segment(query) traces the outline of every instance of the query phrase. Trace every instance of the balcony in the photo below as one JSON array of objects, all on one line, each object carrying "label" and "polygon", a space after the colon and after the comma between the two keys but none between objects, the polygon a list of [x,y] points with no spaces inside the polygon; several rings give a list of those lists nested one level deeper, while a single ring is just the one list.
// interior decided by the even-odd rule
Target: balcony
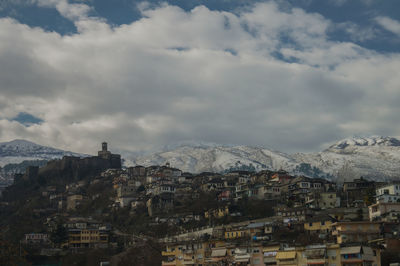
[{"label": "balcony", "polygon": [[162,261],[162,266],[168,266],[177,265],[176,261],[175,260],[173,261]]},{"label": "balcony", "polygon": [[162,251],[162,256],[176,256],[176,251]]}]

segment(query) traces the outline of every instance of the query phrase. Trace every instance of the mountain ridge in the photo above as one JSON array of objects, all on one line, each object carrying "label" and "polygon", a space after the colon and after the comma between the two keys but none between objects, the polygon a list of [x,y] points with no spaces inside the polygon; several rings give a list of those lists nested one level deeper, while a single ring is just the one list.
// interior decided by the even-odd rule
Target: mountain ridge
[{"label": "mountain ridge", "polygon": [[28,160],[45,160],[58,159],[64,156],[72,156],[85,157],[89,155],[67,151],[37,144],[33,142],[27,140],[21,139],[17,139],[7,142],[0,142],[0,168],[8,164],[17,164]]},{"label": "mountain ridge", "polygon": [[[205,142],[187,141],[166,145],[157,152],[139,154],[135,152],[124,151],[122,154],[125,166],[144,165],[162,165],[168,162],[172,166],[187,172],[197,173],[204,172],[223,172],[229,170],[242,169],[255,171],[266,170],[278,170],[282,169],[294,174],[305,174],[309,175],[315,173],[315,177],[331,178],[336,177],[344,179],[354,178],[362,176],[377,180],[385,180],[399,177],[400,167],[400,140],[394,137],[374,136],[370,137],[358,137],[348,138],[335,142],[326,149],[319,152],[289,154],[262,147],[239,145],[220,145],[215,143]],[[8,142],[0,143],[0,166],[10,163],[17,163],[26,160],[49,159],[56,159],[66,155],[75,156],[87,156],[80,154],[35,144],[25,140],[18,139]]]}]

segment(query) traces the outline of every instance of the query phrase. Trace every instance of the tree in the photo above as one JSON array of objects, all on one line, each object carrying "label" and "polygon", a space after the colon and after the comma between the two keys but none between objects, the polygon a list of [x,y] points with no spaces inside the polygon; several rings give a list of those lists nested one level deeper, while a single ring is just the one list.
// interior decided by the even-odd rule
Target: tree
[{"label": "tree", "polygon": [[7,266],[28,265],[28,264],[24,257],[20,255],[25,255],[25,251],[20,248],[22,247],[19,247],[9,242],[4,240],[0,236],[0,265]]},{"label": "tree", "polygon": [[68,238],[68,233],[65,227],[60,224],[60,222],[57,226],[56,230],[53,232],[52,233],[50,237],[52,242],[58,245],[64,243]]},{"label": "tree", "polygon": [[363,221],[363,211],[361,208],[357,210],[357,221]]}]

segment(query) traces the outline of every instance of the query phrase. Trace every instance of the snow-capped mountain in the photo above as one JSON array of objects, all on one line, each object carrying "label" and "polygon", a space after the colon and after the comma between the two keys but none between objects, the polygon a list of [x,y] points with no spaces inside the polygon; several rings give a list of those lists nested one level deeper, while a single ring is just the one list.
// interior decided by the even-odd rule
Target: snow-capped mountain
[{"label": "snow-capped mountain", "polygon": [[400,142],[397,138],[389,137],[375,136],[366,138],[360,137],[356,137],[342,140],[332,145],[327,149],[321,152],[313,153],[298,153],[290,156],[299,163],[308,163],[340,178],[344,178],[353,175],[383,180],[391,178],[400,178]]},{"label": "snow-capped mountain", "polygon": [[[219,145],[214,143],[200,142],[183,142],[162,147],[159,152],[147,153],[134,153],[127,151],[121,152],[125,166],[144,165],[163,165],[168,162],[172,166],[187,172],[198,173],[207,171],[220,172],[236,169],[260,171],[264,169],[277,170],[282,169],[295,174],[303,174],[330,178],[337,177],[341,180],[354,178],[362,176],[376,180],[382,180],[400,178],[400,140],[392,137],[384,137],[377,136],[365,138],[359,137],[350,138],[339,141],[322,152],[287,154],[261,147],[226,145]],[[10,163],[19,163],[25,160],[38,160],[60,158],[65,155],[81,156],[85,155],[64,151],[39,145],[23,140],[17,140],[0,144],[0,166]]]},{"label": "snow-capped mountain", "polygon": [[263,148],[244,146],[229,146],[205,145],[204,143],[201,145],[195,145],[191,146],[187,145],[180,146],[176,148],[156,153],[146,156],[142,156],[135,158],[125,158],[125,165],[134,165],[138,164],[147,166],[150,165],[161,165],[169,162],[172,166],[180,169],[184,171],[197,173],[206,171],[221,172],[228,169],[239,168],[253,168],[254,170],[271,169],[283,169],[292,168],[295,163],[288,155]]},{"label": "snow-capped mountain", "polygon": [[227,169],[236,169],[253,168],[257,170],[267,169],[276,170],[283,169],[293,173],[301,173],[303,166],[307,166],[313,171],[322,176],[327,175],[337,176],[341,179],[348,179],[362,176],[377,180],[382,180],[400,177],[400,142],[397,138],[376,136],[366,138],[358,137],[341,140],[322,152],[287,154],[259,147],[239,146],[203,145],[183,145],[149,155],[134,157],[125,156],[125,165],[160,165],[169,162],[172,166],[185,171],[198,173],[205,171],[221,172]]},{"label": "snow-capped mountain", "polygon": [[5,165],[12,163],[20,163],[26,160],[48,160],[60,158],[64,156],[77,156],[82,157],[87,155],[80,154],[53,148],[40,145],[34,143],[29,141],[23,140],[12,140],[14,141],[0,143],[0,166],[2,167]]}]

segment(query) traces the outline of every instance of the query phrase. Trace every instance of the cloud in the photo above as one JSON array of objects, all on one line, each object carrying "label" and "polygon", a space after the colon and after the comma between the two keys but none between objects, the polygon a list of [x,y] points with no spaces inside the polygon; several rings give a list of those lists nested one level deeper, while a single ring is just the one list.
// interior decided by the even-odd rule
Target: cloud
[{"label": "cloud", "polygon": [[54,8],[63,16],[73,21],[84,19],[86,19],[91,9],[88,5],[79,3],[72,4],[67,1],[69,0],[37,0],[37,5],[41,7]]},{"label": "cloud", "polygon": [[400,36],[400,22],[396,20],[392,19],[388,17],[382,16],[380,16],[375,18],[376,22],[382,27],[386,30],[389,31],[398,36]]},{"label": "cloud", "polygon": [[[127,25],[110,26],[101,19],[90,16],[90,8],[62,1],[41,0],[38,4],[55,8],[66,17],[72,20],[79,29],[77,33],[64,36],[37,28],[32,28],[10,19],[0,19],[0,111],[0,141],[18,138],[26,138],[39,143],[79,152],[94,153],[101,141],[108,140],[113,148],[140,150],[175,141],[194,139],[220,143],[231,143],[268,146],[285,151],[317,150],[321,144],[363,131],[363,135],[374,134],[399,135],[398,102],[400,95],[397,89],[400,81],[396,73],[400,66],[399,54],[382,55],[350,42],[337,42],[330,39],[329,31],[333,23],[320,15],[297,8],[282,9],[277,2],[258,3],[237,12],[214,11],[200,5],[188,12],[174,5],[141,6],[143,18]],[[25,112],[42,119],[43,123],[26,126],[10,120],[21,112]]]}]

